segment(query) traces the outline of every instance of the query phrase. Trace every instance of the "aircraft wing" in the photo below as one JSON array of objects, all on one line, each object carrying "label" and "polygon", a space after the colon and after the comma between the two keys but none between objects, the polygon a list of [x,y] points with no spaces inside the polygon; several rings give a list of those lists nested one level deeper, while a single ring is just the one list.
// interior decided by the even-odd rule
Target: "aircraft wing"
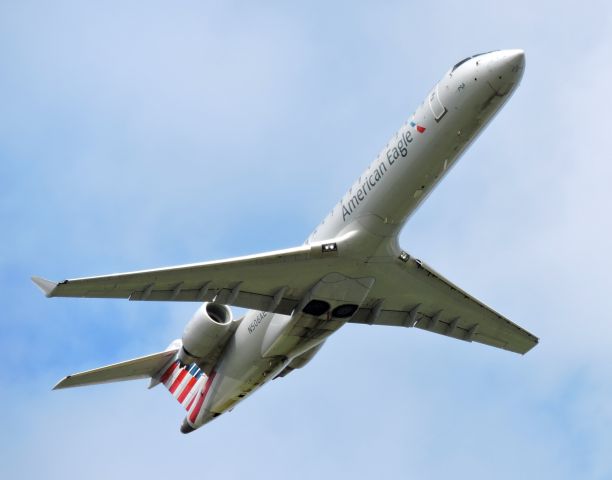
[{"label": "aircraft wing", "polygon": [[31,278],[47,297],[123,298],[133,300],[182,301],[212,301],[244,308],[263,310],[277,313],[290,314],[311,286],[330,271],[330,262],[337,256],[335,252],[323,254],[320,245],[305,245],[300,247],[223,260],[117,274],[65,280],[57,283],[38,277]]},{"label": "aircraft wing", "polygon": [[381,272],[375,276],[377,280],[369,296],[371,300],[369,308],[361,308],[349,322],[381,325],[415,327],[461,340],[477,342],[514,352],[524,354],[538,344],[538,338],[485,305],[458,287],[420,260],[414,259],[406,255],[404,261],[393,259],[381,259],[378,264],[374,258],[372,268]]},{"label": "aircraft wing", "polygon": [[390,256],[369,258],[365,262],[339,258],[336,251],[326,254],[320,243],[255,255],[216,261],[116,274],[67,280],[57,283],[37,277],[32,279],[48,297],[126,298],[132,300],[185,301],[213,301],[234,306],[290,315],[313,285],[330,272],[339,272],[356,277],[370,276],[376,279],[366,301],[349,322],[356,323],[415,327],[463,340],[473,341],[519,353],[526,353],[539,342],[536,337],[472,297],[421,261],[407,256],[402,259]]}]

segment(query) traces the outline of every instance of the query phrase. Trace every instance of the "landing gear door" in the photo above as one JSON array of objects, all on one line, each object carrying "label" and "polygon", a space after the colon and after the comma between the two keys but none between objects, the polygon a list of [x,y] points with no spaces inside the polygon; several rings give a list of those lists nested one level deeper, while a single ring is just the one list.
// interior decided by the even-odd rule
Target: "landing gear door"
[{"label": "landing gear door", "polygon": [[439,122],[447,112],[447,110],[440,100],[438,90],[439,86],[437,84],[428,97],[429,101],[429,106],[432,113],[436,122]]}]

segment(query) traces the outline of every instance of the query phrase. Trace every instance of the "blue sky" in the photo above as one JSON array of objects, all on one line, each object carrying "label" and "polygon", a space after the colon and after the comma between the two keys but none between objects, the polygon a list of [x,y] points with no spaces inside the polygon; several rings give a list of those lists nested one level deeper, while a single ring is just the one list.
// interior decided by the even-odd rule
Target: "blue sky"
[{"label": "blue sky", "polygon": [[[605,2],[449,2],[309,2],[305,4],[230,2],[0,2],[0,265],[2,301],[0,387],[0,478],[126,478],[197,473],[208,478],[499,478],[612,479],[612,339],[610,285],[612,229],[608,116],[612,78],[612,6]],[[73,299],[45,299],[28,280],[33,273],[56,279],[207,260],[299,245],[451,65],[467,55],[499,48],[525,48],[528,66],[519,91],[408,224],[401,236],[402,246],[493,307],[541,337],[541,345],[523,357],[414,330],[349,325],[332,338],[308,367],[267,386],[227,415],[190,436],[179,434],[183,411],[162,389],[147,390],[145,381],[53,392],[49,389],[65,374],[161,350],[180,333],[197,305]]]}]

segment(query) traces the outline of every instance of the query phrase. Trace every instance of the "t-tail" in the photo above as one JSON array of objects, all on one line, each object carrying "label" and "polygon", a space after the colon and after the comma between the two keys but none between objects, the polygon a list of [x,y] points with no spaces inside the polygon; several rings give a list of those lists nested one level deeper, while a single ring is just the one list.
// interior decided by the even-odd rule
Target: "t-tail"
[{"label": "t-tail", "polygon": [[54,390],[74,387],[150,378],[149,389],[161,383],[188,412],[181,430],[184,434],[194,430],[193,424],[200,426],[216,416],[211,414],[210,419],[203,413],[203,404],[215,376],[214,368],[223,350],[224,345],[235,330],[241,319],[233,320],[228,306],[205,302],[198,310],[186,327],[182,339],[175,340],[164,351],[114,364],[70,375],[64,378],[55,386]]}]

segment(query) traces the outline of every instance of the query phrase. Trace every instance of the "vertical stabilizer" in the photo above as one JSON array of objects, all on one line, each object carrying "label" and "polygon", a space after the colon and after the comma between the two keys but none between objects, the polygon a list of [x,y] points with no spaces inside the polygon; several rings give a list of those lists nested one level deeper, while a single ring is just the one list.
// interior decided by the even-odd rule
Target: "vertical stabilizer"
[{"label": "vertical stabilizer", "polygon": [[186,410],[189,410],[197,394],[205,383],[208,378],[195,362],[189,365],[182,365],[175,355],[175,359],[162,369],[158,376],[152,380],[158,383],[162,383],[168,390]]}]

